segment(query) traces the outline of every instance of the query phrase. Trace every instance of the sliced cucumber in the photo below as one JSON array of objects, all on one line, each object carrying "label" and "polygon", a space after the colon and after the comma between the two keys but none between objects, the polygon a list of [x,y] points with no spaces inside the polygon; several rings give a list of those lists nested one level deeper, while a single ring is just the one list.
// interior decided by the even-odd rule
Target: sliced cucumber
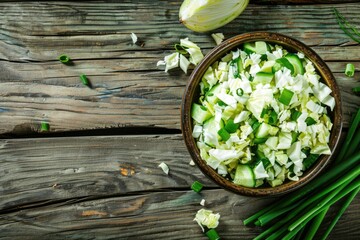
[{"label": "sliced cucumber", "polygon": [[258,41],[254,43],[256,44],[255,45],[256,53],[261,54],[265,54],[268,50],[269,49],[267,43],[263,41]]},{"label": "sliced cucumber", "polygon": [[274,76],[275,75],[271,72],[260,72],[256,73],[256,74],[254,78],[253,83],[254,85],[255,83],[255,85],[260,83],[264,85],[266,84],[270,84],[270,83],[272,80]]},{"label": "sliced cucumber", "polygon": [[265,41],[258,41],[256,42],[254,42],[244,43],[244,47],[243,47],[245,52],[249,54],[254,53],[261,54],[265,54],[268,50],[269,48]]},{"label": "sliced cucumber", "polygon": [[249,165],[245,165],[239,164],[236,169],[235,176],[233,181],[235,184],[247,187],[255,187],[256,181],[255,176],[253,171]]},{"label": "sliced cucumber", "polygon": [[244,50],[247,54],[256,53],[255,43],[253,42],[247,42],[249,43],[244,43],[243,48]]},{"label": "sliced cucumber", "polygon": [[294,74],[292,75],[297,76],[295,75],[299,74],[303,75],[305,71],[304,67],[303,66],[302,62],[299,57],[295,54],[287,54],[285,57],[292,65],[294,68]]},{"label": "sliced cucumber", "polygon": [[191,113],[191,117],[197,122],[201,124],[208,119],[212,117],[212,114],[203,106],[196,103],[193,103]]},{"label": "sliced cucumber", "polygon": [[[281,67],[279,68],[284,67],[288,68],[291,72],[292,75],[294,75],[294,67],[290,62],[288,59],[283,57],[283,58],[276,59],[276,64],[277,62],[280,66]],[[278,66],[275,67],[278,68]]]},{"label": "sliced cucumber", "polygon": [[218,100],[219,100],[216,95],[221,92],[221,88],[220,84],[218,84],[214,86],[206,93],[205,98],[208,103],[212,105],[215,105]]}]

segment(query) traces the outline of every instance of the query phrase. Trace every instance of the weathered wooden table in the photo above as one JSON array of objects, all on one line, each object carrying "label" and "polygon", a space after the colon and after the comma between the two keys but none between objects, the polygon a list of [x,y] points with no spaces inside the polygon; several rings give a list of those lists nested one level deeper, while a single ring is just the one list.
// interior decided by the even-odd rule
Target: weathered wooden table
[{"label": "weathered wooden table", "polygon": [[[76,2],[56,1],[18,2],[0,2],[0,152],[0,239],[206,239],[193,219],[202,199],[206,199],[206,207],[222,214],[218,231],[224,239],[249,239],[260,232],[259,228],[243,227],[242,220],[276,198],[263,199],[238,196],[217,187],[195,167],[189,165],[190,157],[183,142],[180,126],[180,104],[188,76],[182,73],[168,74],[156,67],[156,62],[173,51],[172,47],[181,38],[188,37],[206,52],[215,46],[210,34],[194,33],[178,23],[178,12],[181,1],[82,1]],[[347,37],[338,26],[331,9],[335,7],[359,28],[360,1],[298,0],[278,1],[258,0],[252,2],[237,20],[214,32],[223,32],[227,38],[246,32],[261,30],[287,34],[306,43],[325,60],[335,75],[342,92],[345,126],[348,127],[351,114],[360,106],[360,97],[353,94],[351,88],[359,85],[360,72],[350,79],[344,75],[345,64],[351,62],[360,70],[360,46]],[[357,197],[331,234],[330,239],[360,239],[360,198]],[[202,181],[206,187],[199,195],[188,188],[194,180]],[[73,65],[65,66],[56,59],[62,52],[73,58]],[[78,76],[83,73],[87,75],[92,84],[92,89],[82,85]],[[144,43],[143,47],[131,43],[130,32],[135,32]],[[162,161],[169,165],[171,171],[167,177],[158,166]],[[50,132],[40,132],[41,121],[50,122]],[[325,224],[335,215],[333,210],[327,216]]]}]

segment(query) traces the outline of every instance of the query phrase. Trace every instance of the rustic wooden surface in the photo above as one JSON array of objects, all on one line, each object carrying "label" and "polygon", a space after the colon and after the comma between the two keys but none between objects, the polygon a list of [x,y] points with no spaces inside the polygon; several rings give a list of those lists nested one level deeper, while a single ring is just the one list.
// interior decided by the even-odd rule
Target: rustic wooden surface
[{"label": "rustic wooden surface", "polygon": [[[188,76],[182,73],[167,74],[156,67],[156,62],[171,52],[173,44],[187,36],[207,53],[215,45],[209,34],[194,33],[178,23],[178,11],[181,1],[44,1],[30,2],[9,1],[0,3],[0,139],[0,239],[205,239],[196,223],[192,221],[202,198],[206,199],[206,207],[222,214],[219,231],[225,239],[248,239],[255,236],[261,229],[244,227],[241,220],[276,198],[263,199],[237,196],[218,188],[195,167],[189,165],[190,158],[180,134],[180,109],[181,99]],[[360,70],[360,46],[345,35],[338,26],[332,13],[334,6],[360,28],[360,1],[289,0],[285,1],[255,0],[236,20],[220,29],[227,38],[249,31],[272,31],[290,35],[306,43],[324,59],[334,74],[342,92],[345,126],[347,127],[351,115],[360,105],[360,97],[352,94],[351,88],[359,85],[360,72],[350,79],[343,74],[346,63],[351,62]],[[359,222],[360,197],[357,197],[331,234],[330,239],[358,239],[360,235]],[[188,188],[194,180],[202,181],[207,188],[198,195]],[[73,60],[73,66],[63,65],[56,60],[58,54],[67,53]],[[92,84],[92,88],[83,87],[78,76],[85,72]],[[146,44],[142,47],[132,44],[130,36],[132,31]],[[50,133],[40,133],[40,121],[49,121]],[[171,167],[169,176],[165,175],[158,166],[163,161]],[[329,222],[334,213],[334,208],[325,221]]]}]

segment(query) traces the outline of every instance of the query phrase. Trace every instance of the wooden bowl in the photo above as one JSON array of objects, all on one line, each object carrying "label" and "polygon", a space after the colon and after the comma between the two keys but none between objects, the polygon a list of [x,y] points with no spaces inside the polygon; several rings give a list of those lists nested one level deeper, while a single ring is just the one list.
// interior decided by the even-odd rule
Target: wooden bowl
[{"label": "wooden bowl", "polygon": [[[312,50],[304,44],[299,41],[287,36],[278,33],[262,32],[253,32],[239,35],[225,41],[213,49],[206,55],[202,61],[194,70],[191,75],[183,96],[181,114],[181,124],[184,140],[191,157],[203,173],[216,183],[225,189],[241,195],[256,196],[263,196],[278,195],[290,192],[304,185],[318,175],[331,160],[334,156],[334,153],[339,140],[342,128],[342,112],[339,87],[337,85],[334,77],[330,70],[323,60]],[[314,165],[303,174],[299,181],[287,181],[282,185],[274,187],[268,187],[250,188],[237,185],[218,174],[214,169],[207,165],[205,161],[201,159],[199,150],[197,147],[195,139],[191,136],[193,127],[191,115],[191,107],[193,102],[198,99],[200,90],[199,85],[201,79],[208,67],[231,51],[240,47],[244,42],[263,41],[280,45],[291,52],[302,52],[308,59],[312,61],[318,73],[321,77],[323,82],[332,89],[332,95],[335,99],[336,105],[330,115],[333,125],[330,138],[329,146],[332,151],[332,155],[322,155]]]}]

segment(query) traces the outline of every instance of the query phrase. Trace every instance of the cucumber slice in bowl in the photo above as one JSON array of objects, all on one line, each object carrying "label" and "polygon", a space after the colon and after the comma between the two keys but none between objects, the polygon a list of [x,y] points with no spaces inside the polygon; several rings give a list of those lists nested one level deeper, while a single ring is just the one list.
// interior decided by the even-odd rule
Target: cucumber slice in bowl
[{"label": "cucumber slice in bowl", "polygon": [[245,165],[239,164],[237,167],[235,174],[234,180],[233,181],[235,184],[247,187],[255,187],[256,183],[256,181],[254,173],[252,169],[249,165]]}]

